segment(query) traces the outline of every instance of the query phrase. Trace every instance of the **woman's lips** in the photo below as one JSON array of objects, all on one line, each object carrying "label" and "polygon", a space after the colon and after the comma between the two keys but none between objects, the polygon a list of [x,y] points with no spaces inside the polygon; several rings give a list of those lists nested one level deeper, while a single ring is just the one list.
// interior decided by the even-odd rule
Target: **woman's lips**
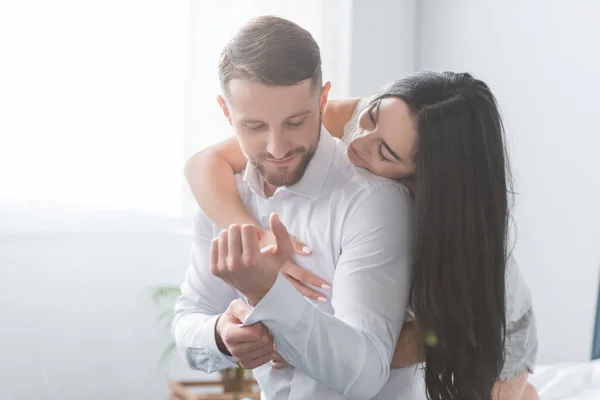
[{"label": "woman's lips", "polygon": [[[354,157],[359,160],[361,165],[362,164],[364,165],[366,164],[365,161],[356,150],[352,144],[351,142],[348,146],[349,149],[351,154],[353,157],[348,157],[352,160],[350,161],[354,161],[351,159]],[[357,164],[356,161],[355,164]]]}]

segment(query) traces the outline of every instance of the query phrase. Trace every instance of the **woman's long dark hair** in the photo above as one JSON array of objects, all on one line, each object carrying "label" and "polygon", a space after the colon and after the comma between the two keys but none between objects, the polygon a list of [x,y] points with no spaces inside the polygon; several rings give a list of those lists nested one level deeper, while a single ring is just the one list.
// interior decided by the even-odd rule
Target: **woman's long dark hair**
[{"label": "woman's long dark hair", "polygon": [[486,84],[466,73],[443,73],[421,72],[394,82],[379,97],[396,97],[402,99],[412,111],[417,131],[415,210],[416,214],[414,255],[415,273],[411,303],[418,323],[427,336],[425,378],[429,399],[458,399],[489,400],[504,362],[505,304],[505,267],[508,255],[507,237],[509,208],[508,199],[510,179],[503,126],[495,98]]}]

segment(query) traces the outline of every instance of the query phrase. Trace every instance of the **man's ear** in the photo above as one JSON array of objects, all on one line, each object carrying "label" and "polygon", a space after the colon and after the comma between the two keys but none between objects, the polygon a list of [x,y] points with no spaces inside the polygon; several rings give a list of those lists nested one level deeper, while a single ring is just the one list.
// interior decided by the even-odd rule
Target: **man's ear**
[{"label": "man's ear", "polygon": [[223,96],[222,95],[218,95],[217,97],[217,101],[223,113],[223,114],[228,121],[230,125],[232,125],[232,121],[230,115],[230,113],[225,100]]},{"label": "man's ear", "polygon": [[320,101],[320,106],[322,111],[323,111],[327,103],[328,99],[328,95],[331,88],[331,82],[327,81],[323,86],[321,90]]}]

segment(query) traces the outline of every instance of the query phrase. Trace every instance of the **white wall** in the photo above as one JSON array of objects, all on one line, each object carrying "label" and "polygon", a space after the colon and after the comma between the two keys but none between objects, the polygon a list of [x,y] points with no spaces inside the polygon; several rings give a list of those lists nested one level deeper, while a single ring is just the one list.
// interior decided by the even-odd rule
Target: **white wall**
[{"label": "white wall", "polygon": [[526,279],[531,287],[537,316],[540,345],[539,363],[589,360],[598,287],[600,255],[600,172],[598,112],[600,87],[600,3],[594,0],[565,1],[557,0],[520,1],[516,0],[491,1],[469,0],[442,1],[424,0],[420,3],[419,69],[468,71],[486,81],[497,96],[506,122],[507,131],[513,146],[513,167],[516,172],[517,190],[516,222],[518,226],[516,254]]},{"label": "white wall", "polygon": [[149,287],[163,284],[181,284],[189,257],[189,236],[183,231],[179,233],[106,232],[102,233],[86,232],[0,235],[0,355],[0,398],[81,400],[130,399],[167,399],[167,386],[157,365],[167,334],[156,321],[157,311],[147,297]]},{"label": "white wall", "polygon": [[418,0],[353,0],[352,7],[351,51],[350,76],[350,95],[360,97],[370,96],[379,91],[383,85],[397,77],[414,71],[415,67],[416,44],[415,37],[417,26],[416,18]]}]

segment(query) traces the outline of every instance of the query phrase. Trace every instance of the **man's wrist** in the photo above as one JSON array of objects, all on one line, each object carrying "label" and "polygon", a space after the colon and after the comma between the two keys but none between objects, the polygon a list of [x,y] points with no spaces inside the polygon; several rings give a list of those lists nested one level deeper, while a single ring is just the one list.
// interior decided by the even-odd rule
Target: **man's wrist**
[{"label": "man's wrist", "polygon": [[215,324],[215,328],[214,332],[215,340],[217,347],[221,353],[227,356],[232,356],[232,355],[228,350],[225,344],[222,339],[220,332],[219,325],[219,323],[223,314],[222,314],[217,317],[217,320]]},{"label": "man's wrist", "polygon": [[249,305],[253,307],[255,307],[266,295],[270,290],[274,284],[277,278],[277,276],[276,276],[271,279],[270,284],[266,285],[259,291],[257,291],[253,293],[243,293],[246,298]]},{"label": "man's wrist", "polygon": [[255,296],[246,296],[247,301],[248,303],[251,307],[255,307],[260,301],[265,296],[259,296],[261,297]]}]

